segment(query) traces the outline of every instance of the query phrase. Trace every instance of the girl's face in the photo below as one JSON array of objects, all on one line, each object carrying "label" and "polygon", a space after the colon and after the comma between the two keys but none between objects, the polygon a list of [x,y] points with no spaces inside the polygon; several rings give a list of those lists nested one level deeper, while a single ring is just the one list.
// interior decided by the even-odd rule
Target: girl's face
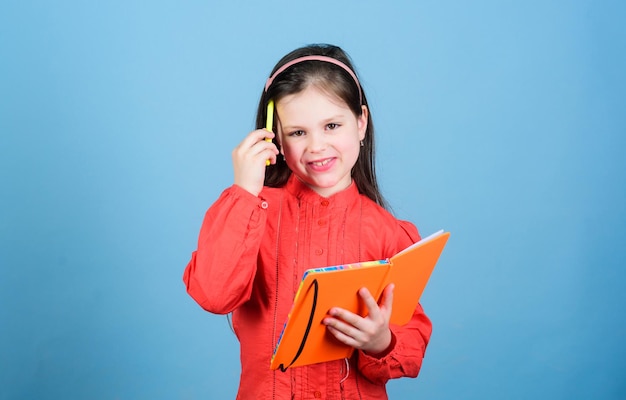
[{"label": "girl's face", "polygon": [[368,111],[366,106],[362,106],[363,112],[358,118],[340,98],[330,95],[312,85],[301,92],[286,96],[277,102],[278,140],[281,147],[281,151],[290,170],[308,186],[322,196],[328,197],[347,188],[351,182],[351,171],[358,158],[360,150],[360,141],[364,139],[367,127]]}]

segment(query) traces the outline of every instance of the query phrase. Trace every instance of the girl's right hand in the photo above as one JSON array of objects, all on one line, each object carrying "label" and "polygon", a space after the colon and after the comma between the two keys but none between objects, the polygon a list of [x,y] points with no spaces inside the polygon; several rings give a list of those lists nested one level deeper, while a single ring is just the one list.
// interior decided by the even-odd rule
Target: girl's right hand
[{"label": "girl's right hand", "polygon": [[259,129],[252,132],[233,150],[232,155],[234,171],[234,183],[256,196],[260,193],[263,187],[265,176],[265,170],[267,159],[272,164],[276,164],[276,158],[279,152],[275,144],[264,139],[274,139],[274,133],[264,129]]}]

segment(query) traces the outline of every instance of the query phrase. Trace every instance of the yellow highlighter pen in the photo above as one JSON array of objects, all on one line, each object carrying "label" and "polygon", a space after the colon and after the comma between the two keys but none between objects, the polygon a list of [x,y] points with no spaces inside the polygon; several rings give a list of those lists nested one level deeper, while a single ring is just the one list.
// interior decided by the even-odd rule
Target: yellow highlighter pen
[{"label": "yellow highlighter pen", "polygon": [[[268,102],[267,109],[266,130],[270,131],[271,133],[273,126],[274,106],[274,102],[271,98]],[[270,159],[266,160],[266,165],[269,166],[270,164]],[[270,138],[268,138],[264,139],[268,142],[272,142]]]}]

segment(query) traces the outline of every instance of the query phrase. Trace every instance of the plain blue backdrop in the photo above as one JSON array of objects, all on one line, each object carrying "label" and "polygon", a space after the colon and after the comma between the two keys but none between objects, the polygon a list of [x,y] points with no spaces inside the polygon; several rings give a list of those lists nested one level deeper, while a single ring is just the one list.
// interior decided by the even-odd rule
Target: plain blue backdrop
[{"label": "plain blue backdrop", "polygon": [[107,1],[4,1],[0,7],[0,399],[234,399],[238,382],[238,344],[225,318],[204,312],[186,295],[181,276],[195,244],[204,211],[232,181],[231,150],[252,129],[256,105],[267,75],[283,54],[304,44],[323,41],[340,45],[352,56],[369,98],[377,130],[379,179],[397,217],[413,221],[424,235],[444,227],[453,234],[421,301],[435,326],[420,377],[390,382],[388,391],[394,399],[622,399],[626,397],[626,291],[626,156],[626,7],[622,1],[321,1],[313,2]]}]

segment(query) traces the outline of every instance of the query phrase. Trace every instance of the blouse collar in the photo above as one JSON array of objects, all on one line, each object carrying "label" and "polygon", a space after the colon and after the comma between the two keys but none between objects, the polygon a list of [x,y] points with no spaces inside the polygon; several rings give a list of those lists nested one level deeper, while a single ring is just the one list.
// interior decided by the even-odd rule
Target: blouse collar
[{"label": "blouse collar", "polygon": [[302,182],[296,175],[292,173],[285,186],[287,191],[299,199],[311,203],[316,203],[323,202],[327,204],[332,204],[337,205],[348,204],[354,201],[355,197],[359,196],[358,188],[357,187],[353,180],[347,188],[329,197],[324,197],[319,194]]}]

